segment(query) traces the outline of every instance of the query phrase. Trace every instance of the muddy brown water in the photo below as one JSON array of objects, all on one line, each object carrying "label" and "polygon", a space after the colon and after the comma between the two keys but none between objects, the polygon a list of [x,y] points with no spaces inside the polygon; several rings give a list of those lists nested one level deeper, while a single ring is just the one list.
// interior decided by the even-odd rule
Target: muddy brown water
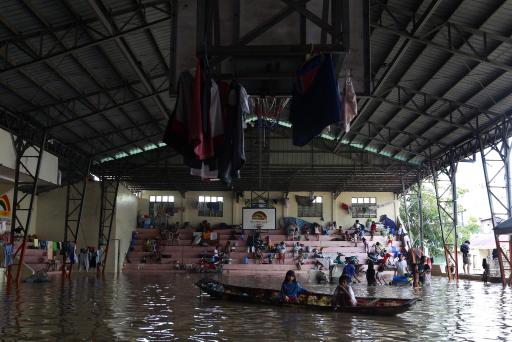
[{"label": "muddy brown water", "polygon": [[[62,287],[58,276],[47,284],[23,284],[19,290],[7,292],[4,284],[0,283],[0,341],[7,341],[271,341],[512,341],[512,290],[497,284],[485,286],[480,282],[461,280],[458,285],[449,283],[443,278],[434,278],[431,286],[418,290],[407,287],[382,286],[371,288],[361,285],[354,285],[355,295],[410,298],[416,297],[422,299],[409,312],[393,317],[375,317],[283,307],[243,304],[210,299],[207,295],[200,296],[199,290],[192,284],[205,275],[179,274],[124,274],[98,279],[93,275],[76,275]],[[232,277],[218,279],[235,284],[278,288],[282,279],[265,277]],[[304,286],[316,291],[333,291],[335,285],[318,285],[305,282]]]}]

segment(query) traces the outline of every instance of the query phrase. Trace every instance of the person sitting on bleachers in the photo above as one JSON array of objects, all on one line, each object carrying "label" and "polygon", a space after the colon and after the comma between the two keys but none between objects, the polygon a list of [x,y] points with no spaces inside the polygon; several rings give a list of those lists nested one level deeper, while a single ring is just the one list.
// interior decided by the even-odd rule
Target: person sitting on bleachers
[{"label": "person sitting on bleachers", "polygon": [[304,235],[306,241],[309,241],[309,225],[305,224],[303,227],[302,232]]}]

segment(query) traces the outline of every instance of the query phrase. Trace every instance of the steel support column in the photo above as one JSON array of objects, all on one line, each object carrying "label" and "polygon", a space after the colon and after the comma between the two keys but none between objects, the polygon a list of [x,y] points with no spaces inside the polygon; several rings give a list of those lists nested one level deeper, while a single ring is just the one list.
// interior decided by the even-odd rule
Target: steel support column
[{"label": "steel support column", "polygon": [[[38,183],[42,157],[47,136],[45,132],[41,134],[37,132],[31,132],[35,135],[39,135],[39,138],[19,136],[11,135],[16,157],[15,174],[15,179],[13,193],[13,198],[10,241],[13,246],[12,264],[7,267],[7,280],[9,284],[12,282],[19,284],[23,265],[26,246],[26,242],[31,222],[34,199],[37,193]],[[31,141],[40,140],[38,145],[34,145]],[[29,127],[26,131],[32,131]]]},{"label": "steel support column", "polygon": [[[69,161],[67,186],[66,199],[66,207],[63,244],[66,247],[68,242],[72,242],[74,246],[76,246],[80,225],[88,180],[89,175],[90,163],[81,170],[75,170],[79,172],[79,182],[72,175],[73,171],[72,161]],[[69,264],[68,270],[66,266],[67,256],[66,250],[64,247],[62,254],[62,271],[63,279],[71,275],[73,264]]]},{"label": "steel support column", "polygon": [[404,179],[402,178],[401,177],[402,191],[402,196],[404,208],[405,216],[405,221],[403,224],[405,225],[406,222],[406,228],[409,233],[411,232],[411,225],[409,215],[409,207],[408,203],[407,198],[408,191],[406,191]]},{"label": "steel support column", "polygon": [[104,250],[103,254],[100,260],[100,265],[97,265],[97,271],[100,272],[105,273],[106,264],[108,256],[110,239],[112,230],[113,221],[115,214],[117,196],[120,180],[119,176],[110,178],[106,177],[101,177],[101,191],[100,214],[98,245],[98,250]]},{"label": "steel support column", "polygon": [[418,175],[417,185],[418,207],[418,218],[419,230],[420,248],[423,254],[425,253],[424,244],[424,229],[423,212],[423,208],[422,187],[422,181],[420,175]]},{"label": "steel support column", "polygon": [[[458,258],[457,213],[457,198],[456,177],[457,163],[452,158],[452,163],[448,166],[439,171],[433,171],[434,183],[439,222],[443,243],[443,248],[445,256],[447,268],[447,274],[450,281],[454,278],[458,282],[459,277],[458,264]],[[455,275],[451,273],[450,265],[453,261]]]},{"label": "steel support column", "polygon": [[[422,252],[424,252],[423,245],[423,219],[422,212],[423,208],[422,206],[421,183],[420,179],[418,174],[418,182],[416,186],[412,185],[408,188],[405,187],[405,183],[403,179],[401,180],[402,184],[402,196],[404,211],[406,215],[404,225],[406,222],[406,229],[411,239],[412,246],[410,247],[417,246],[417,241],[414,237],[412,233],[412,228],[416,226],[419,237],[419,245]],[[411,215],[412,208],[418,205],[418,211],[417,215]]]},{"label": "steel support column", "polygon": [[[492,221],[493,229],[498,225],[497,220],[504,220],[512,217],[512,200],[510,166],[511,149],[512,141],[509,137],[510,133],[506,124],[496,131],[494,136],[482,136],[479,140],[480,150],[488,198]],[[498,252],[498,257],[502,286],[506,286],[506,282],[507,271],[511,274],[508,285],[512,286],[512,236],[509,236],[509,241],[500,241],[500,236],[498,232],[494,230],[495,241]],[[510,254],[509,258],[502,247],[502,243],[507,243]],[[492,141],[484,141],[488,138]],[[486,150],[484,146],[490,146]]]}]

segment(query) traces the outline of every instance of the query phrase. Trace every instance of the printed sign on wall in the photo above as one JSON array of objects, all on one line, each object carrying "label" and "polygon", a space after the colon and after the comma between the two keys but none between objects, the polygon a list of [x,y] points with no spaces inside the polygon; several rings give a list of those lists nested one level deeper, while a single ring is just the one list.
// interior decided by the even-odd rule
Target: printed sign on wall
[{"label": "printed sign on wall", "polygon": [[253,229],[272,230],[276,229],[276,208],[267,209],[269,208],[243,208],[243,229]]},{"label": "printed sign on wall", "polygon": [[0,218],[10,218],[11,214],[11,208],[9,199],[7,195],[8,194],[2,194],[0,197]]}]

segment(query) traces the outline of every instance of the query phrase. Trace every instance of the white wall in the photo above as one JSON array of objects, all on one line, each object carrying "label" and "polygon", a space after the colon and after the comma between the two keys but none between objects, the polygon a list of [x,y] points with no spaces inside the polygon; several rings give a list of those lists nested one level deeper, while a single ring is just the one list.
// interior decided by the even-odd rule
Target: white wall
[{"label": "white wall", "polygon": [[130,245],[131,237],[133,230],[136,228],[137,222],[138,198],[134,195],[124,186],[120,185],[116,202],[115,221],[114,220],[113,230],[111,234],[110,249],[107,262],[107,271],[116,271],[121,268]]},{"label": "white wall", "polygon": [[[11,134],[4,130],[0,129],[0,165],[8,169],[1,171],[6,178],[14,178],[14,171],[16,163],[16,156],[13,145]],[[58,166],[58,159],[56,156],[45,151],[42,156],[39,179],[55,184],[59,184],[60,180]],[[35,158],[26,159],[26,157],[24,161],[31,173],[35,173],[37,163]],[[34,155],[33,149],[30,147],[24,155]]]},{"label": "white wall", "polygon": [[[171,191],[142,191],[142,198],[138,200],[139,206],[138,211],[142,214],[148,214],[149,201],[149,197],[153,195],[172,195],[175,199],[175,207],[182,207],[186,210],[176,213],[174,221],[178,221],[182,223],[187,221],[194,225],[206,219],[213,224],[222,222],[228,224],[242,224],[242,208],[244,207],[245,201],[250,199],[250,192],[244,192],[244,197],[237,203],[233,196],[233,192],[186,192],[184,199],[179,192]],[[377,205],[377,218],[386,213],[391,219],[396,219],[399,204],[393,193],[387,192],[350,192],[342,193],[338,198],[333,201],[331,192],[315,192],[313,196],[322,196],[323,206],[323,217],[304,217],[303,220],[325,224],[332,221],[336,221],[338,225],[345,227],[351,226],[357,218],[352,218],[351,214],[340,208],[344,202],[350,206],[352,197],[376,197]],[[199,195],[219,196],[223,196],[224,200],[224,210],[222,218],[206,217],[202,217],[198,216],[198,210],[191,204],[195,201],[197,203]],[[284,192],[270,192],[270,199],[275,201],[276,214],[278,220],[283,217],[297,217],[298,211],[297,203],[295,199],[295,195],[308,196],[308,192],[290,192],[288,195],[289,201],[286,207],[283,200],[284,196]],[[362,221],[367,219],[359,219]]]},{"label": "white wall", "polygon": [[[38,237],[43,240],[62,241],[64,237],[65,211],[66,207],[66,193],[67,189],[65,186],[39,195],[39,206],[36,230]],[[86,190],[86,195],[82,213],[81,223],[77,241],[77,248],[90,247],[97,247],[98,239],[99,215],[100,211],[100,195],[101,195],[99,183],[95,182],[88,182]]]},{"label": "white wall", "polygon": [[[120,184],[116,206],[116,213],[114,219],[112,228],[109,254],[107,262],[107,271],[115,271],[118,264],[118,255],[120,255],[120,263],[124,262],[124,257],[128,249],[132,231],[136,228],[137,206],[137,198],[127,189]],[[62,187],[39,195],[36,231],[39,238],[45,240],[62,241],[64,237],[64,232],[66,197],[66,187]],[[97,248],[98,242],[98,237],[101,193],[100,183],[96,182],[88,182],[80,227],[77,242],[77,248],[90,247]]]},{"label": "white wall", "polygon": [[341,209],[341,204],[344,203],[350,206],[351,204],[352,197],[376,197],[377,211],[377,221],[380,217],[380,216],[385,214],[392,219],[395,220],[398,215],[399,202],[395,198],[394,193],[388,192],[344,192],[335,200],[335,216],[338,227],[340,225],[345,228],[351,226],[356,219],[359,219],[361,223],[365,222],[367,218],[352,218],[351,213]]}]

